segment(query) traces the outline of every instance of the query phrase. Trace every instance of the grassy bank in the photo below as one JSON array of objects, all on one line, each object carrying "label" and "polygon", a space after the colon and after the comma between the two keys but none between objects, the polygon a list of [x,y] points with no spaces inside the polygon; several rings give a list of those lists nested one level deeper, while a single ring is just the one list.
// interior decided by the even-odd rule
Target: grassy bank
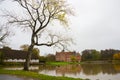
[{"label": "grassy bank", "polygon": [[45,64],[50,65],[56,65],[54,66],[66,65],[71,64],[68,62],[48,62]]},{"label": "grassy bank", "polygon": [[59,66],[63,65],[74,64],[79,64],[81,63],[71,62],[48,62],[45,64],[50,65]]},{"label": "grassy bank", "polygon": [[[82,64],[82,62],[78,63],[79,62],[57,62],[53,61],[55,62],[46,62],[45,64],[49,65],[58,66],[66,65],[71,64]],[[24,63],[22,62],[6,62],[2,64],[0,64],[0,66],[24,66]],[[33,64],[29,64],[32,65],[41,65],[38,63],[31,63]]]},{"label": "grassy bank", "polygon": [[49,76],[47,75],[39,74],[35,72],[27,71],[13,70],[6,70],[0,69],[0,74],[6,74],[15,75],[19,76],[32,78],[36,79],[45,80],[82,80],[84,79],[76,78],[62,77]]}]

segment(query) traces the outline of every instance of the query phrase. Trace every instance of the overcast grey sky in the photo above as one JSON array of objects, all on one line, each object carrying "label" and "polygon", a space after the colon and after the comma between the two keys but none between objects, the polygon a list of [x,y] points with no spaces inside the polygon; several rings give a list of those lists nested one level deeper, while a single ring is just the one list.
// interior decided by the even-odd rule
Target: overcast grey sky
[{"label": "overcast grey sky", "polygon": [[[113,48],[114,49],[120,49],[120,0],[67,0],[67,1],[73,9],[75,13],[75,16],[71,16],[69,17],[70,21],[70,26],[69,24],[70,29],[68,31],[73,38],[77,45],[71,46],[71,50],[75,50],[80,52],[85,49],[97,49],[97,50]],[[19,49],[19,46],[23,44],[29,44],[29,39],[30,37],[28,32],[22,32],[18,29],[15,29],[15,36],[11,37],[10,40],[10,46],[14,49]],[[0,9],[2,9],[7,8],[12,10],[14,6],[14,4],[10,4],[10,1],[8,0],[9,1],[0,4]],[[40,47],[42,56],[43,55],[46,54],[49,52],[51,53],[57,51],[52,48],[42,47]]]}]

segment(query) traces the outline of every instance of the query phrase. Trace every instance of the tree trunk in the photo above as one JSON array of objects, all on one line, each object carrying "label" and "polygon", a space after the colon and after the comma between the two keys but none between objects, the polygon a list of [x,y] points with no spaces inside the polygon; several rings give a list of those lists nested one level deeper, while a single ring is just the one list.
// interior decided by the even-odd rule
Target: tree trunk
[{"label": "tree trunk", "polygon": [[25,63],[24,64],[24,69],[25,71],[29,71],[29,67],[31,58],[32,52],[34,45],[31,44],[28,49],[28,51]]}]

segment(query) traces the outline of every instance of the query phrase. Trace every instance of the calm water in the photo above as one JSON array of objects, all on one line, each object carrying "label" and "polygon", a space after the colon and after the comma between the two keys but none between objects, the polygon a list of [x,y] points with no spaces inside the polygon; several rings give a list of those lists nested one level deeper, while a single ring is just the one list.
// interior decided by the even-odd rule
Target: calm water
[{"label": "calm water", "polygon": [[[35,71],[41,74],[44,74],[54,76],[64,76],[76,78],[81,78],[85,79],[87,78],[93,80],[120,80],[120,64],[83,64],[79,65],[73,65],[57,66],[50,66],[46,65],[42,66],[44,65],[40,66],[31,66],[30,69]],[[22,67],[17,67],[11,68],[9,67],[4,69],[22,69]]]}]

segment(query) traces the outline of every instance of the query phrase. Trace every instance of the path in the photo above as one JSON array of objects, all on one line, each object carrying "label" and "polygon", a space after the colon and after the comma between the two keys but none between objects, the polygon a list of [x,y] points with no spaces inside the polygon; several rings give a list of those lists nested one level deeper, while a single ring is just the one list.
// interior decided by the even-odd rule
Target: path
[{"label": "path", "polygon": [[11,75],[0,74],[0,80],[35,80],[31,78],[19,77]]}]

